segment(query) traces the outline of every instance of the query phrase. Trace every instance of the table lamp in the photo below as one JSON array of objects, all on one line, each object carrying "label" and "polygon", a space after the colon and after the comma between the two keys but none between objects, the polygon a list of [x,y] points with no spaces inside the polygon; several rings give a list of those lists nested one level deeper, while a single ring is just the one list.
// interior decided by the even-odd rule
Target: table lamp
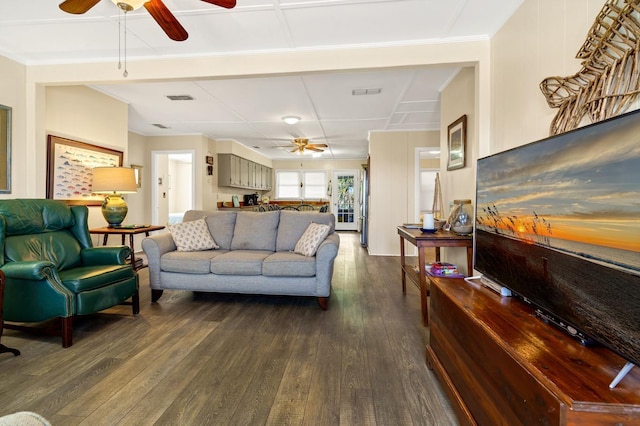
[{"label": "table lamp", "polygon": [[123,193],[133,193],[137,192],[137,186],[135,178],[134,169],[122,167],[97,167],[93,169],[93,176],[92,193],[107,194],[102,205],[102,213],[110,227],[117,227],[122,223],[128,212],[128,207],[121,195]]}]

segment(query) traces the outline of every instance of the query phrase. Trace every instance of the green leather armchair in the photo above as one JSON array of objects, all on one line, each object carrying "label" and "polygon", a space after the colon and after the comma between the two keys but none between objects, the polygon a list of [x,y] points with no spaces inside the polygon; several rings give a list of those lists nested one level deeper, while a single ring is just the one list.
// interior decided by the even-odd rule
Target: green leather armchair
[{"label": "green leather armchair", "polygon": [[3,316],[6,329],[24,329],[26,327],[5,322],[29,323],[46,321],[57,317],[61,318],[62,346],[69,347],[72,343],[72,318],[77,315],[91,314],[122,303],[131,298],[133,314],[139,313],[138,276],[135,270],[125,262],[131,250],[126,246],[93,247],[87,224],[88,210],[87,206],[67,206],[64,202],[41,199],[0,200],[0,268],[6,276]]}]

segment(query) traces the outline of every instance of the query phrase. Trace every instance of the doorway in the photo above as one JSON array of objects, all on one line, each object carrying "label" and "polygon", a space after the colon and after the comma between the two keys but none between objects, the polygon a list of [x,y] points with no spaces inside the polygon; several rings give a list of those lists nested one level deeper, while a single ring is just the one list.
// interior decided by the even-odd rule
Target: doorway
[{"label": "doorway", "polygon": [[194,208],[194,170],[193,163],[194,151],[152,151],[152,203],[154,207],[152,213],[152,222],[158,224],[172,224],[182,221],[183,212]]},{"label": "doorway", "polygon": [[333,189],[331,198],[333,207],[333,212],[336,217],[336,230],[347,230],[358,231],[359,209],[358,201],[359,199],[359,170],[337,170],[333,172]]}]

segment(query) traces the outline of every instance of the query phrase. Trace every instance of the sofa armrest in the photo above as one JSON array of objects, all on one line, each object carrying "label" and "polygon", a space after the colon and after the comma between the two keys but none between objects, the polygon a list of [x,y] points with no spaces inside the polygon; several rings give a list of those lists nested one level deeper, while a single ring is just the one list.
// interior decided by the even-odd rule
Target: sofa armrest
[{"label": "sofa armrest", "polygon": [[324,241],[320,245],[316,253],[316,276],[317,280],[316,297],[327,297],[330,295],[331,287],[331,281],[333,273],[334,261],[337,256],[340,243],[340,239],[338,234],[334,232],[328,235]]},{"label": "sofa armrest", "polygon": [[153,289],[161,289],[160,284],[160,258],[166,253],[177,250],[177,248],[173,239],[169,233],[163,233],[144,238],[141,244],[143,250],[147,256],[148,262],[150,287]]}]

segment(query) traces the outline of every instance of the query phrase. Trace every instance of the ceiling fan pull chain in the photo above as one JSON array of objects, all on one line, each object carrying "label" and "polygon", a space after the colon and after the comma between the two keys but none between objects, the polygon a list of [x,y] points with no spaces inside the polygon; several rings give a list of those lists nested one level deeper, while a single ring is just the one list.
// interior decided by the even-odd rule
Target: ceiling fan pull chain
[{"label": "ceiling fan pull chain", "polygon": [[127,63],[127,11],[124,11],[124,68],[123,77],[127,77],[128,76]]}]

